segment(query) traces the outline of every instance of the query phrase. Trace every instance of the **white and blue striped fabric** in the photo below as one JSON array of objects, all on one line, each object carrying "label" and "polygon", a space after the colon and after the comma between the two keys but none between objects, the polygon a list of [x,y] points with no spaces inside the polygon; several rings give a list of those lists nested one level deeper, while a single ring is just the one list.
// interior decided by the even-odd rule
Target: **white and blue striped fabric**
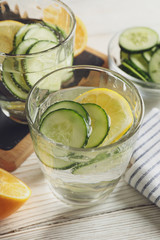
[{"label": "white and blue striped fabric", "polygon": [[148,113],[144,119],[142,126],[140,130],[139,135],[133,154],[131,161],[131,167],[126,171],[125,176],[125,181],[151,201],[160,207],[160,110],[155,108],[149,113]]}]

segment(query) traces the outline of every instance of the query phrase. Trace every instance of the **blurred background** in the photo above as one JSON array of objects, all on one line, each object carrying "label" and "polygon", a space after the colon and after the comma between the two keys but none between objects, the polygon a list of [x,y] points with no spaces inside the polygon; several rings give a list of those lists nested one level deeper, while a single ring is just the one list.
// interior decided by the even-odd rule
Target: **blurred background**
[{"label": "blurred background", "polygon": [[76,15],[80,17],[85,24],[88,32],[88,43],[87,45],[106,54],[107,54],[107,50],[108,42],[114,33],[127,27],[135,26],[140,25],[146,26],[159,25],[160,28],[160,0],[133,0],[135,1],[129,0],[62,0],[68,5],[69,5]]}]

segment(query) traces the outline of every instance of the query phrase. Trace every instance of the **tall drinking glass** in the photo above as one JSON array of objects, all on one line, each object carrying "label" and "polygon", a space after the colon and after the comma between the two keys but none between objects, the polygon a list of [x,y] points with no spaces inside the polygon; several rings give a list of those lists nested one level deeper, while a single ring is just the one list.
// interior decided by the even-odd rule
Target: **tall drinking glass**
[{"label": "tall drinking glass", "polygon": [[[105,200],[114,189],[126,169],[131,157],[139,129],[142,122],[144,108],[142,99],[136,87],[128,80],[116,73],[103,68],[91,66],[72,66],[74,67],[63,68],[53,72],[38,81],[31,91],[26,104],[26,114],[29,125],[35,151],[39,160],[43,172],[49,183],[54,194],[60,199],[65,202],[73,205],[88,206],[99,203]],[[90,89],[99,89],[97,88],[110,89],[124,97],[129,104],[133,115],[133,123],[131,127],[120,139],[113,143],[103,146],[87,148],[79,148],[67,146],[50,139],[40,131],[41,120],[42,114],[53,104],[62,101],[73,100]],[[57,84],[57,92],[50,87]]]},{"label": "tall drinking glass", "polygon": [[[64,67],[72,65],[73,61],[74,36],[75,34],[75,17],[71,9],[67,5],[60,1],[56,0],[46,0],[48,1],[40,0],[6,0],[0,2],[0,31],[2,31],[4,39],[2,39],[2,35],[1,33],[0,50],[0,106],[3,112],[9,117],[20,123],[26,123],[25,110],[25,102],[28,94],[31,88],[41,77],[58,68]],[[40,40],[44,41],[48,41],[46,46],[44,42],[36,48],[30,48]],[[5,45],[7,49],[3,49]]]}]

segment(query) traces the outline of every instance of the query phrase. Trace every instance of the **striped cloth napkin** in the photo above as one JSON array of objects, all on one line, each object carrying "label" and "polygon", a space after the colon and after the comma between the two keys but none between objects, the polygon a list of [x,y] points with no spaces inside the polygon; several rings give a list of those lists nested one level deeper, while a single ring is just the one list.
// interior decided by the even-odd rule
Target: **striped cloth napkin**
[{"label": "striped cloth napkin", "polygon": [[160,109],[155,108],[149,113],[148,113],[144,119],[142,126],[140,130],[139,135],[132,157],[131,162],[131,166],[126,172],[124,177],[127,183],[137,190],[147,198],[159,207],[160,207]]}]

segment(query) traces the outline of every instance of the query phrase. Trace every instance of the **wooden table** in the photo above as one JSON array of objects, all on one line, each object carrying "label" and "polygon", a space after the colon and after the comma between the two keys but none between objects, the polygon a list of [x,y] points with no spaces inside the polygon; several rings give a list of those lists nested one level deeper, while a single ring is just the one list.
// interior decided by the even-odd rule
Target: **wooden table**
[{"label": "wooden table", "polygon": [[[30,240],[38,239],[71,240],[125,240],[160,240],[160,209],[154,205],[125,183],[122,178],[115,190],[105,203],[91,208],[80,209],[67,206],[62,203],[53,196],[44,178],[39,166],[38,161],[34,153],[13,173],[18,177],[28,184],[32,191],[32,197],[17,212],[5,220],[0,222],[0,239],[7,240]],[[118,1],[114,0],[102,0],[98,1],[94,0],[66,0],[65,2],[72,8],[76,15],[82,18],[86,25],[89,34],[88,41],[89,46],[107,55],[107,48],[109,40],[116,31],[122,28],[140,23],[145,24],[158,23],[159,19],[159,14],[160,4],[159,0],[145,1],[147,0],[137,0],[133,1],[125,0]],[[146,113],[155,106],[160,108],[160,101],[155,101],[145,100],[146,109]],[[90,14],[88,16],[88,10],[90,10]],[[139,11],[136,10],[138,5]]]}]

